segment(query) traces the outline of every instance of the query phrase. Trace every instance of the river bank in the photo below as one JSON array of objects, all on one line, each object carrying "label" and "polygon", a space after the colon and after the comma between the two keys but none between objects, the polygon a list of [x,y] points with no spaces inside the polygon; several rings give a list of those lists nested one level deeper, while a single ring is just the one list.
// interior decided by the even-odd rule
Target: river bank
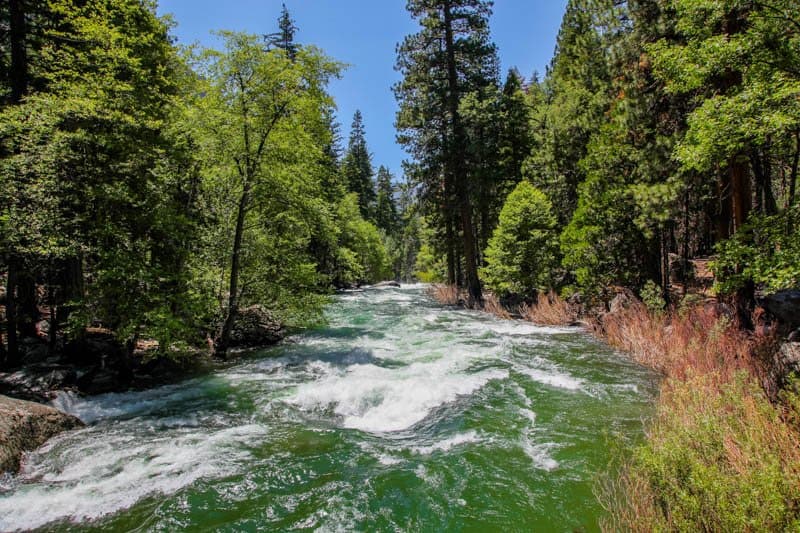
[{"label": "river bank", "polygon": [[[782,342],[776,331],[764,327],[748,333],[737,327],[721,306],[696,304],[675,309],[670,313],[654,313],[628,293],[578,318],[574,306],[551,295],[540,299],[540,304],[524,308],[520,315],[553,323],[583,321],[587,330],[641,364],[663,375],[654,418],[647,423],[646,440],[598,486],[598,496],[608,513],[602,525],[606,531],[696,530],[715,531],[795,531],[800,525],[800,401],[792,374],[798,369],[798,342]],[[453,304],[453,289],[433,290],[433,295]],[[501,317],[509,315],[508,310],[495,311],[496,304],[491,297],[489,309]]]}]

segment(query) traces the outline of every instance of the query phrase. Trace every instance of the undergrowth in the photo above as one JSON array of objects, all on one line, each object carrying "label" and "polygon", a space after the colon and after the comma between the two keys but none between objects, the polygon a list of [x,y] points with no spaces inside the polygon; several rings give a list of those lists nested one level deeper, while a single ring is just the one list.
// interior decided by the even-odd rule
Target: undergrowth
[{"label": "undergrowth", "polygon": [[665,375],[653,420],[648,423],[646,438],[615,476],[602,483],[598,495],[609,513],[602,527],[607,531],[800,531],[800,430],[796,422],[800,417],[800,402],[794,393],[784,392],[778,405],[770,402],[762,359],[758,355],[764,346],[773,346],[771,338],[748,335],[710,308],[699,306],[670,316],[649,313],[644,307],[637,305],[604,318],[600,328],[610,344],[629,353],[637,361]]},{"label": "undergrowth", "polygon": [[524,304],[520,309],[520,313],[523,318],[538,325],[553,326],[559,326],[568,325],[574,322],[576,317],[567,303],[555,292],[551,291],[550,293],[541,293],[538,298],[536,303],[532,305]]}]

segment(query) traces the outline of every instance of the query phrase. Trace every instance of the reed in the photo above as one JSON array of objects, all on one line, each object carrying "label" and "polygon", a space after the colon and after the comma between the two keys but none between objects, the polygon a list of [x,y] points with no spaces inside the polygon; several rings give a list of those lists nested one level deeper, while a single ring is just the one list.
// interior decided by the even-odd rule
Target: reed
[{"label": "reed", "polygon": [[575,314],[570,308],[569,304],[565,301],[553,290],[548,293],[540,293],[535,304],[531,305],[525,303],[520,309],[520,313],[524,319],[539,325],[548,326],[566,326],[574,323],[577,318]]}]

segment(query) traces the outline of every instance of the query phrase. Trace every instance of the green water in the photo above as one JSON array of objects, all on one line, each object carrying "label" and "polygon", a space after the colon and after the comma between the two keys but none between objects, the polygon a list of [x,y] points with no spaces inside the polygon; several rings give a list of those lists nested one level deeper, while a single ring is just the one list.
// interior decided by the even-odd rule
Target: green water
[{"label": "green water", "polygon": [[87,399],[64,395],[55,403],[87,421],[88,428],[58,437],[27,458],[20,477],[3,480],[0,496],[0,530],[209,531],[595,531],[601,510],[593,495],[594,483],[613,455],[612,448],[639,438],[654,395],[655,378],[576,329],[543,328],[434,304],[419,286],[341,295],[328,309],[329,325],[199,379],[144,392],[108,395]]}]

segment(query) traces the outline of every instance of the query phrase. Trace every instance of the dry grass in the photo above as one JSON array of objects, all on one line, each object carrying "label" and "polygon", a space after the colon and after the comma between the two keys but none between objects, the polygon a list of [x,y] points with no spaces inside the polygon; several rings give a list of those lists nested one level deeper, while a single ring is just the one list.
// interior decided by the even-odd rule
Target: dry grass
[{"label": "dry grass", "polygon": [[432,285],[427,291],[429,295],[442,305],[458,305],[466,301],[466,294],[456,286],[452,285],[438,285]]},{"label": "dry grass", "polygon": [[535,305],[524,304],[520,309],[520,313],[525,319],[538,325],[551,326],[565,326],[574,323],[577,318],[571,309],[568,303],[561,299],[559,295],[553,291],[546,294],[541,292]]},{"label": "dry grass", "polygon": [[742,331],[730,320],[719,315],[712,307],[698,306],[679,314],[667,315],[653,315],[642,305],[637,303],[626,309],[606,316],[595,327],[609,344],[628,353],[639,363],[659,371],[669,378],[684,380],[691,376],[714,374],[725,380],[737,372],[744,371],[755,377],[762,375],[762,367],[755,355],[757,346],[763,342],[768,342],[769,338],[750,335]]},{"label": "dry grass", "polygon": [[[428,290],[429,295],[442,305],[466,305],[468,297],[464,290],[452,285],[433,285]],[[484,294],[484,304],[481,310],[494,315],[502,319],[508,319],[512,318],[512,314],[502,304],[499,299],[492,293],[488,292]]]},{"label": "dry grass", "polygon": [[672,316],[653,315],[637,303],[628,308],[602,317],[595,329],[612,345],[627,352],[638,362],[661,372],[665,376],[654,419],[648,426],[646,441],[616,476],[601,485],[598,496],[610,514],[602,529],[609,531],[694,530],[703,531],[751,531],[792,529],[800,525],[800,433],[793,421],[799,412],[797,398],[777,407],[770,403],[760,351],[769,351],[775,344],[770,336],[748,334],[710,307],[699,306]]},{"label": "dry grass", "polygon": [[494,315],[502,319],[509,319],[513,318],[512,314],[505,308],[497,297],[492,293],[486,293],[484,296],[484,302],[483,311]]}]

